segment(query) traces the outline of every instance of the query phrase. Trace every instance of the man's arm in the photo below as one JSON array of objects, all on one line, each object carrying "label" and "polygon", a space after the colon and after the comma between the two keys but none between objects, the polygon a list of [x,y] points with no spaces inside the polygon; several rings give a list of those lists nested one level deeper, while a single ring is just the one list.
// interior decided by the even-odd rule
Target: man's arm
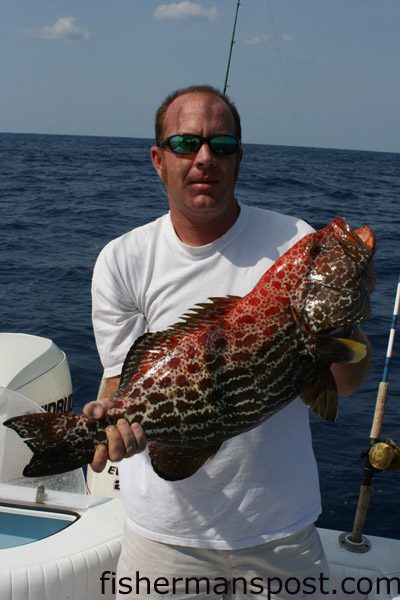
[{"label": "man's arm", "polygon": [[353,364],[337,363],[331,365],[331,371],[334,377],[338,390],[339,397],[344,397],[352,395],[359,387],[365,378],[370,368],[371,362],[371,347],[367,337],[360,329],[357,329],[355,333],[350,338],[354,340],[365,344],[367,348],[367,354],[365,358],[358,363]]},{"label": "man's arm", "polygon": [[102,379],[100,385],[98,393],[97,402],[107,401],[111,401],[112,396],[113,397],[117,390],[121,379],[120,375]]},{"label": "man's arm", "polygon": [[[146,440],[144,432],[142,428],[139,424],[135,423],[131,425],[124,419],[120,419],[115,426],[109,426],[106,430],[108,445],[99,444],[96,449],[91,466],[94,472],[101,472],[104,468],[108,459],[114,461],[118,461],[131,456],[139,452],[143,451],[146,445]],[[103,417],[108,409],[113,405],[112,398],[118,388],[120,380],[120,375],[108,378],[103,378],[100,386],[97,400],[86,404],[83,410],[85,416],[98,419]]]}]

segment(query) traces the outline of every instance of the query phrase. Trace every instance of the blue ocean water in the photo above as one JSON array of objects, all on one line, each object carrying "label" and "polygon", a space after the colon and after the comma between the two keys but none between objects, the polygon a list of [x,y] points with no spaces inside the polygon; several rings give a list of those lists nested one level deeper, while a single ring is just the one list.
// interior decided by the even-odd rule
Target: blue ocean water
[{"label": "blue ocean water", "polygon": [[[101,371],[91,327],[90,294],[91,273],[98,252],[109,240],[134,227],[146,223],[167,210],[165,194],[149,160],[150,140],[140,139],[18,134],[0,134],[0,331],[24,332],[52,338],[67,354],[73,379],[75,411],[96,397]],[[318,229],[339,213],[354,226],[369,224],[375,227],[379,247],[376,257],[377,282],[372,316],[364,328],[370,337],[374,351],[373,367],[365,385],[352,397],[341,401],[340,416],[333,425],[311,416],[314,444],[319,467],[324,511],[318,525],[348,531],[352,526],[362,472],[361,451],[367,447],[378,383],[381,377],[400,265],[400,212],[398,206],[400,195],[400,154],[253,145],[244,145],[245,156],[236,192],[242,202],[301,216]],[[400,538],[400,474],[381,473],[374,479],[374,500],[367,515],[366,531],[371,534]],[[399,343],[397,339],[390,375],[390,391],[382,435],[400,438],[400,376]]]}]

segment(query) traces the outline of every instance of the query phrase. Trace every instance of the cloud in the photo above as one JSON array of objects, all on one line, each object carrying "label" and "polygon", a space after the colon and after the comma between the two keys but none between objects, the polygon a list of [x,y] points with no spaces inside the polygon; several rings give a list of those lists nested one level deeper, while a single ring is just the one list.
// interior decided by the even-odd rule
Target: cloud
[{"label": "cloud", "polygon": [[61,17],[51,25],[46,25],[39,29],[23,29],[19,32],[26,37],[38,39],[57,40],[65,41],[66,40],[88,40],[90,37],[90,33],[86,28],[76,25],[75,21],[75,17],[69,16]]},{"label": "cloud", "polygon": [[157,20],[184,20],[203,19],[214,20],[219,16],[216,7],[204,8],[199,4],[187,1],[182,1],[180,2],[173,2],[169,4],[163,4],[158,6],[153,13],[153,17]]},{"label": "cloud", "polygon": [[282,37],[282,41],[285,43],[293,43],[295,41],[295,37],[291,35],[287,34],[283,34]]},{"label": "cloud", "polygon": [[269,39],[269,37],[267,34],[259,35],[252,35],[248,34],[244,36],[243,36],[241,40],[242,43],[246,45],[255,45],[262,44],[266,43]]},{"label": "cloud", "polygon": [[[255,45],[264,44],[271,40],[271,35],[265,34],[259,35],[255,35],[247,34],[241,38],[240,43],[247,45]],[[282,34],[279,39],[282,43],[290,44],[296,41],[296,37],[288,34]]]}]

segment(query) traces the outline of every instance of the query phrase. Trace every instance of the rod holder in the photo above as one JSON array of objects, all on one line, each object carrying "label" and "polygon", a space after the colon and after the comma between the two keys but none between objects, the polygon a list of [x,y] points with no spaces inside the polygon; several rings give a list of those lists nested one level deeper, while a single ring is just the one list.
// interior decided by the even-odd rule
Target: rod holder
[{"label": "rod holder", "polygon": [[361,534],[361,541],[357,542],[353,541],[350,533],[342,533],[339,537],[339,545],[344,549],[350,552],[359,553],[359,554],[368,552],[371,548],[371,544],[367,537]]}]

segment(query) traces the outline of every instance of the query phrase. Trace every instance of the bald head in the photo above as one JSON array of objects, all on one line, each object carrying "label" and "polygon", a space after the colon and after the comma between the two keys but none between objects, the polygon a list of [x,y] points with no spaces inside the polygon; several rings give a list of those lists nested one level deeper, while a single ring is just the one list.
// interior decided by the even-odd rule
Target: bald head
[{"label": "bald head", "polygon": [[229,98],[216,88],[206,85],[201,85],[197,86],[191,86],[174,91],[163,101],[156,113],[155,126],[155,133],[157,145],[165,138],[165,118],[167,110],[173,102],[181,96],[189,94],[196,94],[207,95],[219,98],[228,108],[232,117],[233,128],[232,132],[234,136],[240,140],[241,138],[241,125],[240,116],[235,106]]}]

